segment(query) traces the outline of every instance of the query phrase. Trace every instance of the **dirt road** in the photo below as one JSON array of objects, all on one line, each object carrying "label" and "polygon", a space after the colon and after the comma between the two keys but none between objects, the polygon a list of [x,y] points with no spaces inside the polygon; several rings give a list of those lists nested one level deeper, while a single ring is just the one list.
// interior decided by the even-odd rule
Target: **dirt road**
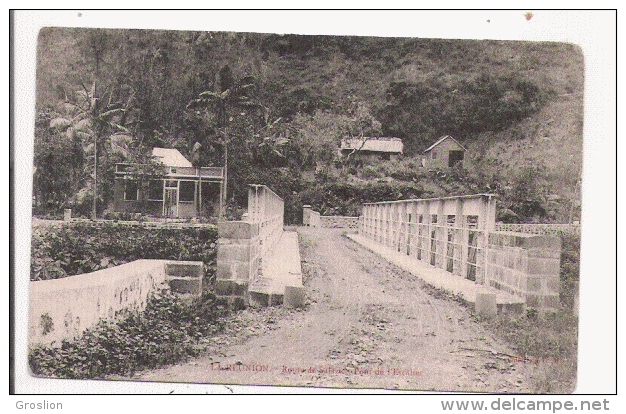
[{"label": "dirt road", "polygon": [[491,335],[458,303],[431,290],[413,276],[391,265],[343,236],[339,229],[298,228],[309,303],[305,310],[286,310],[281,307],[258,310],[247,309],[235,316],[227,333],[212,340],[210,355],[188,363],[140,374],[132,379],[154,381],[262,385],[401,389],[478,392],[532,392],[532,366],[511,360],[512,351]]}]

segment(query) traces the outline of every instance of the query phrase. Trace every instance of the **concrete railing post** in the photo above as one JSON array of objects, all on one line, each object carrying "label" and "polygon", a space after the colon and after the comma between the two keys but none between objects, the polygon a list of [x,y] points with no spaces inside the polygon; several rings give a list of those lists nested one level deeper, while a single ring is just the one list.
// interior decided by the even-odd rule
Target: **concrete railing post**
[{"label": "concrete railing post", "polygon": [[422,261],[427,262],[425,263],[433,264],[432,257],[433,252],[432,231],[431,225],[432,217],[430,210],[430,202],[425,200],[422,204],[423,218],[423,224],[422,228],[423,232],[423,236],[422,238],[423,242]]},{"label": "concrete railing post", "polygon": [[463,230],[465,226],[463,211],[463,200],[458,198],[455,202],[455,217],[453,235],[453,274],[458,275],[462,275],[463,259],[463,239]]},{"label": "concrete railing post", "polygon": [[444,213],[444,201],[440,199],[437,203],[437,220],[436,239],[437,249],[436,262],[436,266],[442,269],[445,269],[446,245],[447,239],[446,233],[447,219]]}]

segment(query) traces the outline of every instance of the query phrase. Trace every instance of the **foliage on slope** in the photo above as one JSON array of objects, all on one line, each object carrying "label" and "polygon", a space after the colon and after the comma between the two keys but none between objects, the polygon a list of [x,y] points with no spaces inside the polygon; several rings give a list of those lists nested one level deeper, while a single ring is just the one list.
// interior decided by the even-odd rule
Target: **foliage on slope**
[{"label": "foliage on slope", "polygon": [[215,227],[154,228],[139,224],[130,225],[112,222],[106,223],[74,222],[61,225],[34,229],[31,245],[31,280],[46,280],[87,273],[141,259],[188,260],[204,262],[205,277],[210,278],[213,274],[216,256],[217,231]]}]

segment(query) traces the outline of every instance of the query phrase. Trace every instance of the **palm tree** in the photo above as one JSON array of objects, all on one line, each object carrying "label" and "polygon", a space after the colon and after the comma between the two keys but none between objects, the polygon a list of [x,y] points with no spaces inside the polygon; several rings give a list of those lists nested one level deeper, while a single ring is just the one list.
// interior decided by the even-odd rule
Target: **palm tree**
[{"label": "palm tree", "polygon": [[50,126],[64,132],[69,139],[82,141],[85,154],[93,153],[93,182],[92,191],[93,195],[92,218],[96,220],[98,192],[98,160],[100,152],[117,153],[126,159],[130,154],[129,145],[132,140],[132,136],[127,128],[123,125],[132,100],[132,95],[124,101],[114,101],[112,90],[108,95],[108,100],[103,100],[96,95],[96,83],[94,82],[90,90],[81,84],[82,89],[69,96],[66,93],[66,99],[61,105],[59,115],[51,120]]},{"label": "palm tree", "polygon": [[224,152],[224,172],[221,204],[222,208],[220,214],[223,218],[227,197],[228,161],[229,125],[234,119],[232,115],[232,111],[243,108],[259,108],[259,105],[250,95],[256,84],[256,79],[251,76],[247,76],[234,81],[230,67],[227,65],[220,70],[216,84],[216,91],[205,91],[199,94],[199,97],[188,103],[187,109],[195,111],[196,115],[212,113],[215,117],[217,129],[221,135]]}]

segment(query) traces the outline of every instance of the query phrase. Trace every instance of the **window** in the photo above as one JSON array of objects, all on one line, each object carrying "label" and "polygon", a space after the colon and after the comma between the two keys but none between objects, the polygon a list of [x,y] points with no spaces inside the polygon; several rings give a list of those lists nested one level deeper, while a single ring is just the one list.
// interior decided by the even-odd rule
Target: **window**
[{"label": "window", "polygon": [[163,181],[161,180],[153,180],[149,182],[149,200],[162,201],[163,199]]},{"label": "window", "polygon": [[136,181],[130,181],[130,180],[125,182],[124,195],[124,200],[127,201],[137,201],[138,197],[138,185]]},{"label": "window", "polygon": [[195,193],[195,182],[191,181],[180,181],[179,196],[179,202],[193,202]]}]

